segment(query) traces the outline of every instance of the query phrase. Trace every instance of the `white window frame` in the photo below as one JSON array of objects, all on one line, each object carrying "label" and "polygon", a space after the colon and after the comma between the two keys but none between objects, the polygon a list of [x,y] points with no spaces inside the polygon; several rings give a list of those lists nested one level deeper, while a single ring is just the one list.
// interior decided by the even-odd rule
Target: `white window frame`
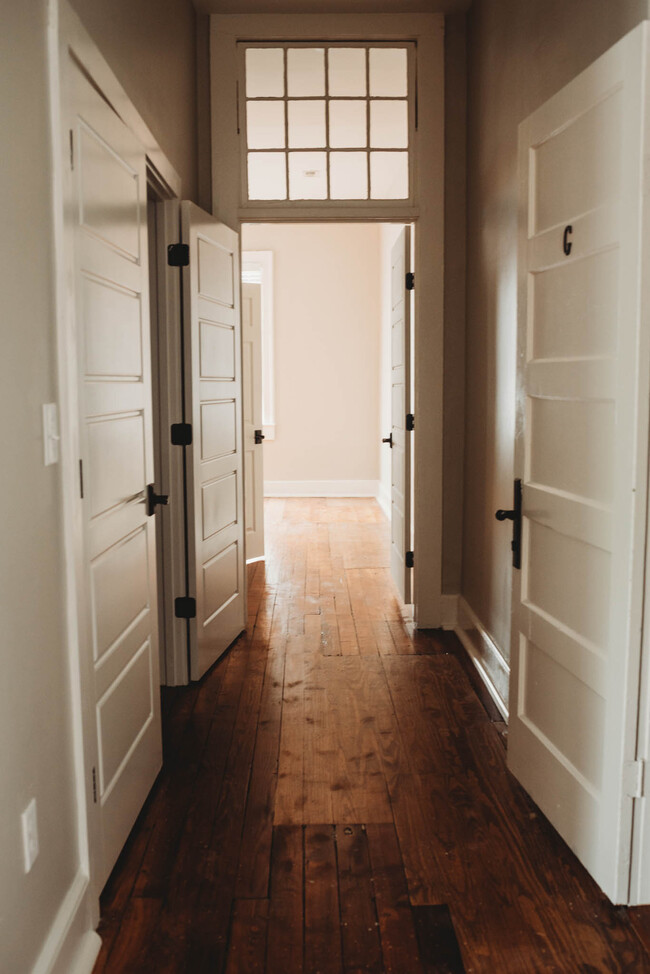
[{"label": "white window frame", "polygon": [[[211,92],[213,207],[215,216],[237,231],[242,223],[337,222],[414,223],[416,296],[414,323],[414,372],[416,424],[414,434],[414,617],[418,628],[435,628],[443,624],[442,563],[444,246],[444,14],[423,13],[419,14],[215,14],[211,16]],[[418,122],[414,161],[413,201],[378,201],[371,207],[343,201],[319,207],[308,201],[281,207],[255,201],[241,204],[241,159],[238,107],[238,42],[277,42],[302,41],[411,41],[417,44],[417,75],[415,93]]]},{"label": "white window frame", "polygon": [[[411,41],[402,40],[384,41],[371,40],[335,41],[330,39],[305,41],[239,41],[238,46],[238,128],[240,136],[241,194],[242,206],[262,204],[271,208],[294,209],[307,205],[322,209],[349,205],[367,212],[369,216],[372,210],[390,203],[413,206],[414,198],[417,128],[416,95],[416,45]],[[325,146],[293,151],[323,152],[327,155],[326,180],[329,195],[329,152],[365,152],[368,171],[368,198],[359,200],[321,199],[290,199],[290,183],[288,165],[290,151],[288,133],[288,103],[294,100],[322,100],[329,106],[330,98],[326,70],[325,95],[317,97],[296,99],[289,97],[286,88],[283,97],[267,99],[285,104],[285,148],[249,150],[253,152],[273,152],[284,156],[287,169],[286,180],[287,198],[276,200],[248,200],[248,187],[247,101],[266,101],[260,97],[248,99],[246,93],[246,71],[245,60],[246,50],[253,48],[272,48],[285,50],[296,48],[319,48],[328,50],[334,48],[355,48],[368,51],[372,48],[401,48],[407,51],[407,95],[395,100],[406,101],[408,118],[408,138],[406,148],[372,149],[370,142],[370,102],[387,100],[384,96],[372,97],[368,90],[365,96],[346,98],[335,97],[330,100],[365,100],[368,105],[366,147],[331,148],[327,137]],[[370,160],[372,151],[407,152],[409,196],[395,199],[370,199],[371,187]]]},{"label": "white window frame", "polygon": [[274,298],[273,251],[247,251],[243,250],[241,254],[241,264],[242,276],[245,271],[259,272],[261,291],[262,372],[262,406],[263,432],[266,440],[274,440],[276,428],[275,413],[274,327]]}]

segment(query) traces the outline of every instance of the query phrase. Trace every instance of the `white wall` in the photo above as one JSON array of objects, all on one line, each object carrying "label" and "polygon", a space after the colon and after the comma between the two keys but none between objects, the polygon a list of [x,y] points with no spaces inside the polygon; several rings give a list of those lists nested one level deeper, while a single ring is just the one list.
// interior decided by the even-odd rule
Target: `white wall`
[{"label": "white wall", "polygon": [[[401,225],[382,224],[380,241],[381,257],[381,313],[382,319],[381,332],[380,371],[380,425],[382,437],[389,435],[392,427],[391,402],[391,330],[392,308],[391,279],[391,254],[392,248],[402,228]],[[379,494],[381,503],[388,516],[390,516],[391,488],[391,451],[388,445],[382,445],[380,456],[380,483]]]},{"label": "white wall", "polygon": [[264,443],[264,473],[266,485],[313,481],[338,481],[344,493],[351,483],[378,483],[382,433],[379,420],[379,389],[381,334],[381,227],[371,224],[244,225],[242,233],[242,250],[272,250],[274,257],[274,292],[276,439]]},{"label": "white wall", "polygon": [[[79,864],[72,751],[68,664],[64,622],[65,596],[63,586],[59,467],[44,467],[40,405],[56,399],[55,330],[54,312],[45,0],[4,4],[0,48],[0,125],[5,137],[0,184],[0,205],[5,231],[0,273],[3,313],[0,392],[2,464],[0,468],[2,523],[0,570],[0,971],[21,973],[30,971],[76,874]],[[23,871],[20,813],[34,796],[37,801],[40,854],[28,876]]]}]

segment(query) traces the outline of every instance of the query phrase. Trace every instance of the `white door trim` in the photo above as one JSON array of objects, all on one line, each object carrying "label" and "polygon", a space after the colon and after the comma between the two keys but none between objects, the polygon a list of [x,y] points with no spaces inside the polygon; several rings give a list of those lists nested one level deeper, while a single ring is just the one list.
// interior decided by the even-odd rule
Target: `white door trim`
[{"label": "white door trim", "polygon": [[53,241],[58,392],[60,408],[61,461],[60,466],[61,506],[66,597],[65,615],[70,674],[72,730],[78,820],[78,853],[81,873],[88,885],[88,909],[92,925],[96,926],[99,919],[99,890],[96,883],[97,817],[94,813],[91,768],[97,766],[97,734],[91,695],[87,690],[91,685],[91,675],[81,653],[80,620],[86,617],[87,607],[82,600],[78,580],[82,562],[82,528],[78,503],[79,487],[79,423],[77,403],[77,354],[74,327],[74,291],[71,285],[70,269],[72,257],[69,222],[66,218],[66,162],[70,155],[64,128],[67,107],[66,60],[71,56],[146,148],[149,170],[160,183],[179,195],[182,191],[181,181],[99,50],[66,0],[48,0],[48,65],[50,84],[50,133],[52,153]]},{"label": "white door trim", "polygon": [[[415,271],[416,289],[414,335],[414,412],[416,419],[414,437],[414,599],[416,624],[421,628],[438,627],[442,621],[442,465],[444,229],[444,16],[440,14],[320,15],[274,14],[266,15],[212,15],[211,20],[211,84],[214,215],[238,231],[242,222],[390,222],[415,224]],[[248,204],[245,209],[240,206],[240,155],[237,131],[237,41],[282,39],[407,40],[418,40],[418,133],[413,150],[415,158],[414,206],[387,205],[372,211],[359,212],[359,207],[276,209]]]}]

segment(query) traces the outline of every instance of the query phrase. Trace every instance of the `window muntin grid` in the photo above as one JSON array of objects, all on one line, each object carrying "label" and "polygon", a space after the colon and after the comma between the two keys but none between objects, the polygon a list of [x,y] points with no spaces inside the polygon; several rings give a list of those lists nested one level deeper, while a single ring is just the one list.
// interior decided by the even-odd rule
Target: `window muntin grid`
[{"label": "window muntin grid", "polygon": [[353,201],[370,204],[376,201],[411,199],[414,118],[412,84],[414,45],[410,43],[243,43],[243,123],[244,198],[253,203],[288,203]]}]

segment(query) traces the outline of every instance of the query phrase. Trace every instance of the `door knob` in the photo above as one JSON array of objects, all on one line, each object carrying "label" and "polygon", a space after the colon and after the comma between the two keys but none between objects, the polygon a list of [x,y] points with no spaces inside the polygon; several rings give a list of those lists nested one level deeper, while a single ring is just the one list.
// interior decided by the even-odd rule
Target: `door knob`
[{"label": "door knob", "polygon": [[254,441],[256,445],[262,444],[262,443],[265,438],[264,434],[263,434],[262,430],[255,429],[254,434]]},{"label": "door knob", "polygon": [[168,505],[168,495],[156,494],[154,484],[148,484],[146,491],[146,510],[147,516],[151,516],[154,514],[157,505]]},{"label": "door knob", "polygon": [[521,546],[522,512],[522,484],[521,479],[514,480],[514,504],[513,509],[506,510],[500,509],[495,512],[495,516],[498,521],[504,521],[509,520],[513,521],[513,532],[512,536],[511,549],[513,553],[512,562],[513,567],[519,569],[521,566]]},{"label": "door knob", "polygon": [[392,448],[393,444],[392,437],[392,432],[388,437],[382,438],[382,443],[388,443],[391,448]]}]

